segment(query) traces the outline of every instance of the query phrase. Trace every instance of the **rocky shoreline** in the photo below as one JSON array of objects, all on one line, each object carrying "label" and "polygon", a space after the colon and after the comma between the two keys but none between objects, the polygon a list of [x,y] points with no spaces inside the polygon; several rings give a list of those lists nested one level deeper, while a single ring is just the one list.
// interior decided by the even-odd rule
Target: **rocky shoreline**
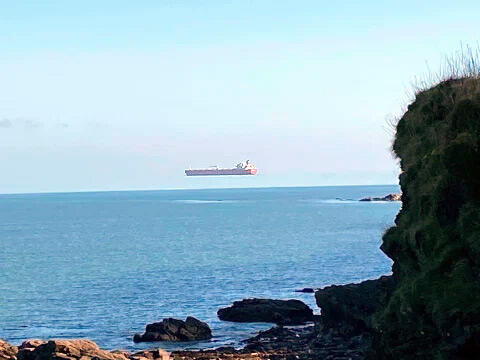
[{"label": "rocky shoreline", "polygon": [[127,351],[119,350],[108,351],[101,349],[92,341],[83,339],[65,340],[29,340],[22,343],[18,348],[0,340],[0,360],[7,360],[161,360],[173,359],[177,360],[238,359],[306,359],[351,360],[364,359],[366,355],[371,342],[370,337],[364,334],[358,334],[354,336],[346,335],[331,329],[318,332],[317,324],[303,327],[293,328],[277,326],[265,331],[261,331],[258,335],[245,341],[245,346],[241,349],[236,349],[232,347],[222,347],[215,349],[187,351],[187,350],[168,352],[161,349],[150,349],[131,353]]},{"label": "rocky shoreline", "polygon": [[[343,286],[331,286],[316,291],[317,302],[322,304],[322,315],[314,315],[309,307],[297,300],[246,299],[235,303],[228,310],[234,321],[269,321],[278,324],[266,331],[261,331],[255,336],[245,340],[243,348],[223,347],[205,350],[182,350],[169,353],[161,349],[150,349],[132,353],[121,350],[108,351],[101,349],[92,341],[83,339],[63,340],[27,340],[17,347],[0,340],[0,360],[159,360],[176,359],[180,360],[237,359],[300,359],[357,360],[366,358],[372,338],[366,325],[373,309],[355,305],[344,298],[345,291],[354,291],[365,297],[365,303],[371,303],[371,297],[383,291],[388,278],[371,281],[365,286],[358,284],[347,285],[348,289]],[[161,322],[147,325],[145,334],[136,336],[133,341],[156,341],[160,340],[181,341],[212,337],[208,325],[190,317],[184,321],[175,319],[165,319]],[[351,311],[355,311],[358,317],[354,319],[355,327],[346,315]],[[305,325],[285,326],[284,323]],[[364,290],[358,292],[358,286]],[[358,321],[364,321],[361,326]]]}]

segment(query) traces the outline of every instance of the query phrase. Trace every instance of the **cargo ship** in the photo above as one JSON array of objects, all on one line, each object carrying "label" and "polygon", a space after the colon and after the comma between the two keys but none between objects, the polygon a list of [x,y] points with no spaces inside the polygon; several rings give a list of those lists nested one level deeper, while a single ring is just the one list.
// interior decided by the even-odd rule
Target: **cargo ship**
[{"label": "cargo ship", "polygon": [[209,168],[203,169],[188,169],[184,171],[187,176],[211,176],[234,175],[253,175],[257,174],[257,170],[253,164],[248,160],[241,162],[237,164],[235,168],[219,168],[218,166],[214,166]]}]

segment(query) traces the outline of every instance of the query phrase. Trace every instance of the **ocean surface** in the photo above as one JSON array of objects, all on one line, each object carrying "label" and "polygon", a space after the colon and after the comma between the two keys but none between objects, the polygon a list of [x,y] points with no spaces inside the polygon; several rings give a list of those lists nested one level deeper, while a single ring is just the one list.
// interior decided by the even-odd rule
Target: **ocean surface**
[{"label": "ocean surface", "polygon": [[[261,329],[269,328],[271,324],[238,324],[219,321],[215,311],[245,297],[296,298],[308,303],[318,313],[312,294],[295,293],[295,289],[356,282],[389,273],[392,263],[379,249],[382,233],[391,225],[401,205],[397,202],[357,202],[360,197],[385,195],[399,190],[397,186],[350,186],[346,187],[318,187],[70,193],[46,194],[0,195],[0,337],[16,345],[27,338],[90,338],[106,349],[122,348],[131,350],[159,346],[167,349],[211,347],[229,344],[238,346],[241,341]],[[209,342],[134,344],[131,339],[135,332],[143,332],[146,324],[168,317],[184,318],[189,314],[209,323],[215,337]]]}]

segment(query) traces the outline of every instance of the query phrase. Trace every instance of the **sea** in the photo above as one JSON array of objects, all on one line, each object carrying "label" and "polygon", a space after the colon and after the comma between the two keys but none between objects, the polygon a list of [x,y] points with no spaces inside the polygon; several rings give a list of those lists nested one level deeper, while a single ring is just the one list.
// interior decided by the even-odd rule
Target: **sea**
[{"label": "sea", "polygon": [[[15,345],[32,338],[89,338],[103,348],[134,350],[157,346],[168,350],[209,348],[226,345],[241,346],[243,340],[272,325],[223,322],[216,317],[217,310],[243,298],[301,299],[319,313],[312,294],[294,292],[298,289],[356,282],[390,273],[392,261],[379,250],[382,233],[392,225],[401,205],[397,202],[358,202],[360,198],[399,192],[398,186],[340,186],[336,187],[307,187],[59,193],[0,195],[0,337]],[[133,334],[144,331],[145,325],[168,317],[183,318],[193,316],[208,323],[212,328],[213,340],[204,342],[168,343],[132,343]]]}]

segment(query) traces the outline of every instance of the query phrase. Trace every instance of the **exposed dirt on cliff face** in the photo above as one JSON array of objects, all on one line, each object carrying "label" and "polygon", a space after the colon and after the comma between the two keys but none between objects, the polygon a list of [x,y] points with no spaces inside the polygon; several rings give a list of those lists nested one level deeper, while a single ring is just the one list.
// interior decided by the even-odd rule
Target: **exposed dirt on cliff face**
[{"label": "exposed dirt on cliff face", "polygon": [[374,344],[376,358],[401,359],[424,359],[480,358],[480,79],[465,79],[444,82],[419,94],[399,122],[393,149],[401,161],[402,173],[400,177],[403,206],[396,219],[396,225],[387,231],[383,238],[382,250],[394,260],[393,271],[396,287],[385,308],[378,312],[375,321],[376,334]]}]

